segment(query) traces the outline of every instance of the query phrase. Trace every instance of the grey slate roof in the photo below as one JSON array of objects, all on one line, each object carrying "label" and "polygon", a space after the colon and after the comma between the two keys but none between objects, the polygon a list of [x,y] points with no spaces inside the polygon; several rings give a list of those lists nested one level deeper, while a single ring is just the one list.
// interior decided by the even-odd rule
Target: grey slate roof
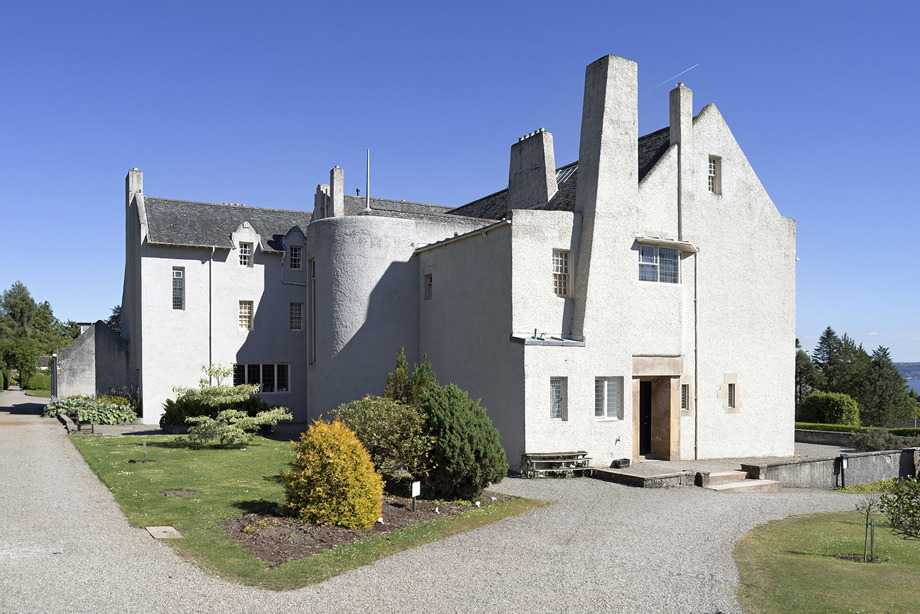
[{"label": "grey slate roof", "polygon": [[[666,127],[638,138],[638,179],[640,183],[670,146],[670,128]],[[508,211],[507,200],[507,188],[452,210],[449,214],[454,215],[498,220],[504,218]],[[551,210],[574,211],[578,161],[556,169],[556,176],[558,191],[542,209]]]},{"label": "grey slate roof", "polygon": [[[388,212],[423,215],[442,215],[452,211],[451,207],[403,201],[390,200],[371,197],[370,202],[371,209],[378,212]],[[351,195],[345,194],[345,215],[356,215],[365,210],[366,198],[362,196]]]},{"label": "grey slate roof", "polygon": [[231,235],[243,222],[249,222],[262,239],[262,249],[281,251],[285,248],[280,240],[293,228],[298,225],[304,233],[313,216],[311,212],[269,209],[228,204],[218,204],[149,197],[144,198],[148,228],[148,242],[153,243],[200,247],[232,248]]}]

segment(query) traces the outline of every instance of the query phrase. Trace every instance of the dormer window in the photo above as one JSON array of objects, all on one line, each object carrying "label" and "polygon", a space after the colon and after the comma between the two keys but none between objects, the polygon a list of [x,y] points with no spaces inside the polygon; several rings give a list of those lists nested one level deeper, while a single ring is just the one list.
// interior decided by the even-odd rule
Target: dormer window
[{"label": "dormer window", "polygon": [[298,246],[290,246],[289,251],[289,265],[292,270],[302,270],[302,247]]},{"label": "dormer window", "polygon": [[253,265],[253,243],[240,242],[239,247],[239,261],[241,266],[250,267]]}]

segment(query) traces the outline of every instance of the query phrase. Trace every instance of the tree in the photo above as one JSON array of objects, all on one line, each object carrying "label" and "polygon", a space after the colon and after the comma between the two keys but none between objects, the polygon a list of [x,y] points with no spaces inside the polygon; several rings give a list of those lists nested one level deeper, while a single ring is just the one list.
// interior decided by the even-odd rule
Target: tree
[{"label": "tree", "polygon": [[43,355],[50,355],[69,344],[79,333],[79,326],[72,322],[65,324],[56,318],[49,303],[45,301],[37,305],[36,312],[29,328],[29,337],[35,341],[39,352]]},{"label": "tree", "polygon": [[9,289],[4,291],[0,297],[0,310],[4,314],[9,331],[9,336],[25,336],[29,326],[37,311],[38,307],[25,285],[17,280]]},{"label": "tree", "polygon": [[822,334],[817,345],[812,353],[812,359],[819,370],[824,371],[830,364],[835,363],[839,351],[840,339],[832,328],[829,325]]},{"label": "tree", "polygon": [[795,399],[796,407],[799,407],[803,399],[817,390],[817,377],[818,373],[812,360],[807,353],[802,349],[798,349],[796,353],[795,368]]},{"label": "tree", "polygon": [[865,417],[865,423],[879,426],[898,427],[906,425],[909,419],[913,417],[914,411],[914,406],[908,390],[907,383],[894,366],[887,348],[881,346],[873,352],[871,362],[871,375],[868,384],[868,395],[862,406],[863,416],[870,415],[872,421]]},{"label": "tree", "polygon": [[111,314],[105,323],[110,329],[117,333],[121,334],[121,306],[120,304],[113,307],[111,311]]},{"label": "tree", "polygon": [[20,386],[26,386],[31,375],[37,370],[38,351],[34,341],[24,336],[0,340],[0,361],[8,368],[18,370]]}]

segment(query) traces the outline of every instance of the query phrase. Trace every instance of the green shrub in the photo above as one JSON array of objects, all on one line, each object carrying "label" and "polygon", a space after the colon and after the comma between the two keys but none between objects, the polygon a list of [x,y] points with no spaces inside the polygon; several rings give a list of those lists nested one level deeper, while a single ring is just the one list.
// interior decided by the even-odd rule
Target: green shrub
[{"label": "green shrub", "polygon": [[187,419],[188,423],[192,425],[189,431],[188,442],[195,444],[207,444],[215,441],[217,447],[225,448],[242,446],[247,444],[253,439],[255,431],[265,426],[273,426],[282,420],[290,420],[294,418],[285,408],[275,407],[270,410],[261,412],[255,416],[251,416],[245,412],[236,410],[222,410],[214,419],[207,416],[195,416]]},{"label": "green shrub", "polygon": [[908,538],[920,539],[920,482],[915,478],[906,478],[895,483],[889,492],[880,496],[882,512],[887,516],[894,531]]},{"label": "green shrub", "polygon": [[500,482],[507,474],[508,465],[499,434],[478,402],[470,400],[467,393],[451,383],[444,387],[437,386],[430,390],[421,406],[427,416],[427,432],[434,437],[431,454],[432,468],[423,482],[429,494],[439,498],[452,499],[470,499],[479,495],[488,484]]},{"label": "green shrub", "polygon": [[795,428],[798,429],[837,432],[860,433],[868,432],[868,428],[849,425],[829,424],[802,422],[795,422]]},{"label": "green shrub", "polygon": [[860,426],[858,404],[846,394],[838,393],[816,392],[805,397],[799,407],[796,419],[805,422],[832,424],[843,424]]},{"label": "green shrub", "polygon": [[4,371],[0,369],[0,390],[5,390],[8,388],[6,379],[6,375]]},{"label": "green shrub", "polygon": [[331,422],[317,421],[303,434],[298,442],[293,442],[296,458],[291,464],[292,469],[281,473],[287,498],[286,511],[305,522],[314,524],[327,523],[348,528],[369,529],[380,516],[382,507],[383,483],[380,475],[375,472],[370,456],[353,431],[340,421]]},{"label": "green shrub", "polygon": [[920,437],[920,428],[892,428],[888,430],[893,434],[905,437]]},{"label": "green shrub", "polygon": [[8,390],[11,384],[12,380],[11,374],[9,369],[3,369],[3,390]]},{"label": "green shrub", "polygon": [[100,402],[94,399],[75,396],[61,399],[54,399],[46,405],[42,413],[42,417],[56,417],[64,413],[79,422],[97,425],[112,425],[127,422],[132,422],[137,419],[137,415],[129,405]]},{"label": "green shrub", "polygon": [[426,419],[420,407],[381,397],[366,396],[362,399],[341,405],[330,413],[332,418],[339,419],[354,432],[369,453],[378,472],[385,475],[398,476],[407,473],[416,478],[423,476],[427,471],[429,461],[428,457],[433,438],[425,433]]},{"label": "green shrub", "polygon": [[896,436],[884,428],[872,429],[865,433],[855,436],[853,440],[853,447],[861,451],[877,451],[902,449],[916,445],[916,441],[908,438]]},{"label": "green shrub", "polygon": [[[171,426],[185,426],[189,418],[205,416],[215,419],[220,412],[231,409],[243,411],[252,417],[269,410],[269,404],[255,395],[259,389],[259,384],[245,385],[225,385],[221,382],[232,373],[232,369],[216,365],[201,367],[206,376],[199,380],[199,388],[187,388],[175,387],[176,399],[168,399],[164,404],[164,412],[160,420],[160,427],[165,429]],[[212,379],[218,380],[216,385],[211,384]]]},{"label": "green shrub", "polygon": [[32,390],[50,390],[51,386],[51,375],[41,370],[30,377],[26,386],[25,389]]}]

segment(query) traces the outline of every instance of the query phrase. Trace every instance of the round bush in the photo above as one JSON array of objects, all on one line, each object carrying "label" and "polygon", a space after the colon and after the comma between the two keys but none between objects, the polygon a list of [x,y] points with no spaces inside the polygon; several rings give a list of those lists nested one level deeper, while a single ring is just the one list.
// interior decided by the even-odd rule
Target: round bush
[{"label": "round bush", "polygon": [[303,434],[298,442],[293,442],[296,457],[291,470],[281,473],[287,499],[287,511],[305,522],[314,524],[327,523],[352,529],[368,529],[380,517],[383,492],[383,481],[375,471],[370,456],[353,431],[338,420],[331,423],[318,420]]},{"label": "round bush", "polygon": [[425,433],[426,419],[420,407],[381,397],[366,396],[362,399],[344,404],[331,412],[332,417],[339,419],[354,432],[368,451],[377,469],[381,474],[398,476],[406,472],[415,477],[421,477],[427,470],[432,438]]},{"label": "round bush", "polygon": [[470,400],[466,392],[451,384],[444,387],[435,387],[429,391],[422,405],[427,415],[428,425],[427,431],[434,437],[431,453],[432,467],[424,481],[428,494],[445,499],[469,499],[479,496],[487,484],[500,482],[507,474],[508,464],[499,434],[478,402]]},{"label": "round bush", "polygon": [[845,394],[839,393],[817,392],[806,397],[802,402],[797,413],[797,421],[827,424],[843,424],[859,426],[860,422],[858,406],[855,400]]}]

